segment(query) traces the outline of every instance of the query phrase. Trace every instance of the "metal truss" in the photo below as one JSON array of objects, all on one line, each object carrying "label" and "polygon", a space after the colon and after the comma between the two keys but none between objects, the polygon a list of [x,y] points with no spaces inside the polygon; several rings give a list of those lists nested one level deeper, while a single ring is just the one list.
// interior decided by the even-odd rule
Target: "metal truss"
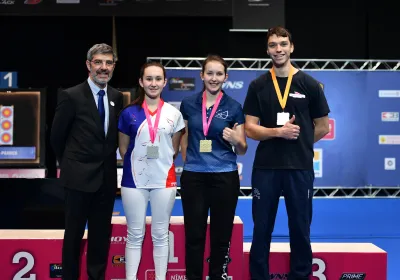
[{"label": "metal truss", "polygon": [[[400,187],[314,187],[314,193],[313,191],[314,198],[400,198]],[[251,197],[251,187],[241,187],[240,194],[244,197]]]},{"label": "metal truss", "polygon": [[[291,59],[292,64],[298,69],[305,70],[346,71],[400,71],[400,60],[374,60],[340,59]],[[176,57],[148,57],[146,61],[156,61],[161,63],[168,69],[177,69],[200,70],[204,58]],[[228,68],[232,70],[259,70],[270,69],[272,64],[271,59],[238,58],[224,58],[228,64]]]},{"label": "metal truss", "polygon": [[[314,187],[314,198],[400,198],[400,187]],[[251,187],[240,187],[240,198],[245,199],[252,199]],[[177,189],[177,197],[181,197],[180,190],[180,186]]]},{"label": "metal truss", "polygon": [[334,198],[336,197],[345,198],[400,198],[400,187],[341,187],[334,187],[330,188],[314,188],[314,197],[323,197]]},{"label": "metal truss", "polygon": [[[314,187],[314,191],[313,194],[314,198],[363,198],[400,198],[400,186],[396,187]],[[252,199],[251,187],[240,187],[240,199]],[[180,191],[180,187],[177,187],[177,192],[176,196],[181,197]],[[120,192],[117,193],[120,194]]]}]

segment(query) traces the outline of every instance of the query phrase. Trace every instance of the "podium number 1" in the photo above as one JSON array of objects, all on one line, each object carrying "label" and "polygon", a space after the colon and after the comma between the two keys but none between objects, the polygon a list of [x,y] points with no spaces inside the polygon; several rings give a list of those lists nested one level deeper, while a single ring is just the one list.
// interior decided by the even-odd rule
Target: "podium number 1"
[{"label": "podium number 1", "polygon": [[10,72],[3,77],[4,80],[8,80],[8,87],[12,87],[12,73]]},{"label": "podium number 1", "polygon": [[0,72],[0,88],[4,89],[9,88],[18,88],[17,83],[17,77],[18,73],[16,72]]},{"label": "podium number 1", "polygon": [[22,258],[25,258],[27,261],[26,265],[18,272],[17,272],[13,278],[13,280],[36,280],[36,274],[30,274],[29,277],[22,277],[26,274],[31,271],[34,266],[34,260],[33,255],[27,252],[18,252],[18,253],[14,255],[12,262],[15,264],[15,263],[19,263]]},{"label": "podium number 1", "polygon": [[169,263],[178,263],[178,257],[175,256],[174,245],[175,244],[174,239],[174,233],[171,231],[169,231]]}]

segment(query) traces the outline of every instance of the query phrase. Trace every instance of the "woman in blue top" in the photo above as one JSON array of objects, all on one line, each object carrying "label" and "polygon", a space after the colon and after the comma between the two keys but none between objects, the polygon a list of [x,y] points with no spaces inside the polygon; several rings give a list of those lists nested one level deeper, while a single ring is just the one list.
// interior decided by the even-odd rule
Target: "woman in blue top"
[{"label": "woman in blue top", "polygon": [[184,162],[184,166],[180,181],[182,190],[182,200],[185,230],[186,266],[186,277],[191,280],[202,280],[204,249],[205,245],[208,214],[210,209],[210,235],[211,251],[209,269],[209,280],[224,279],[227,274],[226,270],[235,211],[240,189],[240,182],[236,160],[237,154],[242,155],[246,152],[247,146],[244,128],[244,116],[241,105],[221,90],[223,84],[227,78],[227,64],[220,56],[208,56],[203,63],[200,75],[204,83],[203,92],[184,98],[180,108],[186,127],[181,143],[181,151]]}]

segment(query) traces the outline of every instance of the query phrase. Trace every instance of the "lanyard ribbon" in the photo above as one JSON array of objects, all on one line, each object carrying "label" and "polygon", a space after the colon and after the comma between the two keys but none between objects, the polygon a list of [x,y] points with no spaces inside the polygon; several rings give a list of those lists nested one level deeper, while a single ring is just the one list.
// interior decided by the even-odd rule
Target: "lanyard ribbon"
[{"label": "lanyard ribbon", "polygon": [[156,114],[156,118],[155,123],[153,128],[148,106],[145,100],[142,107],[143,107],[146,117],[149,129],[150,139],[153,144],[155,144],[154,143],[157,133],[159,123],[161,112],[162,107],[164,102],[160,98],[158,105]]},{"label": "lanyard ribbon", "polygon": [[206,92],[203,92],[202,103],[202,115],[203,131],[205,136],[207,136],[208,132],[212,119],[214,116],[216,112],[222,98],[222,92],[219,93],[214,105],[214,106],[209,117],[209,119],[207,123],[206,110]]},{"label": "lanyard ribbon", "polygon": [[274,86],[278,99],[283,111],[286,106],[287,101],[290,88],[292,81],[293,74],[294,70],[294,67],[291,65],[286,86],[283,98],[279,87],[275,73],[274,68],[271,68],[270,72],[271,74]]}]

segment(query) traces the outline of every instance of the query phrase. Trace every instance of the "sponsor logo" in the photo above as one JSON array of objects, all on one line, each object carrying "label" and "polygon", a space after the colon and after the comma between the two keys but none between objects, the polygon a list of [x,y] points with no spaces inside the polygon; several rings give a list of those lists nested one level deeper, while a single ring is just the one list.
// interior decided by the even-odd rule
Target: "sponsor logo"
[{"label": "sponsor logo", "polygon": [[112,256],[112,266],[115,267],[120,267],[125,265],[125,256],[123,255],[116,255]]},{"label": "sponsor logo", "polygon": [[306,98],[306,97],[305,95],[298,92],[293,92],[295,93],[289,93],[289,97],[290,96],[294,98]]},{"label": "sponsor logo", "polygon": [[229,80],[225,82],[222,87],[224,89],[242,89],[244,85],[244,82],[242,81],[229,81]]},{"label": "sponsor logo", "polygon": [[387,170],[396,170],[396,159],[394,158],[385,158],[384,161],[384,169]]},{"label": "sponsor logo", "polygon": [[[165,280],[187,280],[186,275],[186,270],[184,269],[168,269],[167,272]],[[145,271],[145,280],[155,280],[155,273],[154,269],[150,269]]]},{"label": "sponsor logo", "polygon": [[270,2],[269,4],[267,0],[248,0],[248,5],[251,6],[270,6]]},{"label": "sponsor logo", "polygon": [[227,110],[225,111],[219,110],[218,109],[214,117],[217,118],[225,120],[229,115],[229,111]]},{"label": "sponsor logo", "polygon": [[322,140],[334,140],[335,138],[336,133],[335,132],[335,119],[329,119],[329,130],[328,134],[323,137]]},{"label": "sponsor logo", "polygon": [[341,276],[340,280],[348,279],[357,280],[364,280],[366,276],[366,273],[343,273]]},{"label": "sponsor logo", "polygon": [[323,175],[323,167],[322,169],[323,161],[323,150],[321,149],[314,149],[314,155],[313,162],[315,177],[317,178],[321,178]]},{"label": "sponsor logo", "polygon": [[379,90],[379,97],[382,98],[400,98],[400,90]]},{"label": "sponsor logo", "polygon": [[62,264],[60,263],[52,263],[54,264],[50,264],[50,278],[62,278],[63,274],[62,273]]},{"label": "sponsor logo", "polygon": [[124,0],[99,0],[98,3],[101,6],[115,6],[119,4],[124,2]]},{"label": "sponsor logo", "polygon": [[114,244],[126,244],[127,238],[128,237],[122,236],[112,236],[110,239],[111,243]]},{"label": "sponsor logo", "polygon": [[[123,175],[123,168],[117,168],[117,187],[120,188],[121,188],[121,184]],[[117,158],[118,160],[122,160],[118,152],[119,157],[119,159],[117,155]]]},{"label": "sponsor logo", "polygon": [[379,135],[379,144],[382,145],[400,145],[400,135]]},{"label": "sponsor logo", "polygon": [[239,162],[237,162],[238,169],[239,179],[242,180],[243,176],[242,177],[243,167],[243,163]]},{"label": "sponsor logo", "polygon": [[42,0],[25,0],[24,3],[25,4],[29,4],[33,5],[38,4],[42,2]]},{"label": "sponsor logo", "polygon": [[[220,279],[229,280],[233,280],[233,277],[231,276],[226,276],[226,278],[222,278]],[[210,280],[209,276],[206,276],[206,280]]]},{"label": "sponsor logo", "polygon": [[191,91],[195,90],[195,78],[187,77],[183,77],[181,78],[171,78],[169,81],[169,90],[172,91]]},{"label": "sponsor logo", "polygon": [[14,5],[15,4],[15,0],[0,0],[0,5]]},{"label": "sponsor logo", "polygon": [[80,0],[57,0],[57,2],[55,3],[62,4],[79,4],[80,2]]},{"label": "sponsor logo", "polygon": [[399,112],[382,112],[381,114],[381,118],[382,122],[398,122],[399,120]]}]

